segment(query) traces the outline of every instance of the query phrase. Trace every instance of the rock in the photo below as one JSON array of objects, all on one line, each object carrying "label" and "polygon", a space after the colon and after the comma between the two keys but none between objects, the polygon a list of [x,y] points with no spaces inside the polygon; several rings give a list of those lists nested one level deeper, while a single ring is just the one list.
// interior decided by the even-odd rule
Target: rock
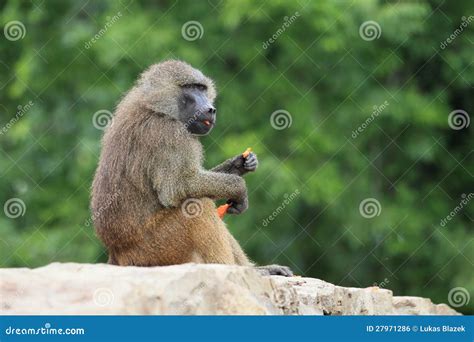
[{"label": "rock", "polygon": [[186,315],[388,315],[410,315],[419,314],[442,315],[455,315],[459,313],[444,304],[435,305],[428,299],[417,297],[393,297],[392,291],[376,287],[362,288],[347,288],[334,285],[318,279],[297,277],[288,278],[277,276],[263,277],[251,268],[238,266],[189,264],[161,267],[123,267],[101,264],[54,263],[47,266],[35,269],[18,268],[14,269],[0,269],[0,315],[25,314],[55,315],[94,314],[145,315],[149,314]]}]

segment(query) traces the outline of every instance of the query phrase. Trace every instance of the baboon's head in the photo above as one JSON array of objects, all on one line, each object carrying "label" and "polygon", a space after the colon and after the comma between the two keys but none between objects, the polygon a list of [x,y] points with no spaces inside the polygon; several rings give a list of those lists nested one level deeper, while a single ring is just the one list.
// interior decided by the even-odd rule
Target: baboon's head
[{"label": "baboon's head", "polygon": [[183,123],[186,128],[191,134],[202,135],[208,134],[215,124],[216,120],[216,110],[213,105],[216,94],[212,80],[203,75],[202,72],[181,61],[173,60],[169,60],[152,66],[142,74],[138,82],[138,86],[143,95],[142,99],[145,101],[145,105],[154,112],[160,115],[167,115]]}]

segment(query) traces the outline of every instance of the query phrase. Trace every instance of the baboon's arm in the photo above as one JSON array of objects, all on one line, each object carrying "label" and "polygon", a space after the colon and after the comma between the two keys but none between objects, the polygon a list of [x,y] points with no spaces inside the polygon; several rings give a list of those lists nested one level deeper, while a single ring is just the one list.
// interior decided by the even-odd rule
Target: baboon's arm
[{"label": "baboon's arm", "polygon": [[243,158],[240,156],[236,156],[236,157],[228,159],[227,160],[211,169],[211,171],[221,173],[233,174],[241,176],[243,174]]},{"label": "baboon's arm", "polygon": [[249,172],[255,171],[258,165],[258,161],[257,157],[254,153],[250,153],[246,158],[241,155],[236,156],[227,160],[213,168],[211,171],[215,172],[231,174],[242,176]]},{"label": "baboon's arm", "polygon": [[200,198],[207,197],[214,200],[221,199],[229,200],[232,205],[227,212],[237,214],[246,210],[248,206],[247,191],[245,181],[239,176],[231,174],[221,173],[199,169],[192,172],[183,173],[181,177],[153,177],[155,191],[157,192],[159,203],[165,207],[179,207],[183,201],[189,198]]},{"label": "baboon's arm", "polygon": [[240,213],[247,209],[248,204],[247,191],[244,180],[239,176],[231,174],[221,173],[211,171],[201,170],[193,177],[191,177],[187,183],[188,187],[187,191],[188,197],[199,198],[204,197],[208,197],[215,200],[220,199],[224,199],[228,200],[232,203],[232,207],[228,209],[236,209],[235,211],[231,210],[228,212],[233,213]]}]

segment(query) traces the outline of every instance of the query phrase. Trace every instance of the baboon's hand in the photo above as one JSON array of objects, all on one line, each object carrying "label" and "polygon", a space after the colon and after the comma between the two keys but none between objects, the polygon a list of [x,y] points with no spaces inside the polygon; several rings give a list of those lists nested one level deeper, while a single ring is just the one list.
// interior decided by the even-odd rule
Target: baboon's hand
[{"label": "baboon's hand", "polygon": [[250,152],[247,157],[245,157],[241,154],[236,156],[232,159],[233,168],[238,171],[235,173],[241,176],[248,172],[252,172],[255,171],[258,166],[258,161],[256,153]]},{"label": "baboon's hand", "polygon": [[259,273],[263,275],[279,275],[287,277],[289,277],[293,276],[293,273],[289,267],[273,264],[275,265],[257,266],[256,268]]},{"label": "baboon's hand", "polygon": [[242,177],[246,173],[255,171],[258,166],[258,160],[256,154],[251,152],[245,157],[241,154],[229,159],[217,166],[210,171],[223,173],[234,174]]},{"label": "baboon's hand", "polygon": [[258,166],[258,160],[256,154],[252,152],[250,152],[246,158],[242,157],[244,160],[243,166],[246,171],[251,172],[255,171]]},{"label": "baboon's hand", "polygon": [[227,202],[231,205],[230,206],[227,210],[227,213],[232,214],[240,214],[247,210],[248,206],[248,201],[247,197],[242,198],[244,199],[238,200],[230,200]]}]

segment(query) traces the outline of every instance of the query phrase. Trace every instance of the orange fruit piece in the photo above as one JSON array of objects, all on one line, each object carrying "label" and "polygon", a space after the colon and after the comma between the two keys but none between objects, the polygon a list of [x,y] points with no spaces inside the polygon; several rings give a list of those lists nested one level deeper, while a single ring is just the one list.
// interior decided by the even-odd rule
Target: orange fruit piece
[{"label": "orange fruit piece", "polygon": [[230,204],[226,204],[219,206],[217,209],[217,213],[219,217],[220,218],[222,219],[225,215],[227,211],[227,210],[230,206]]}]

